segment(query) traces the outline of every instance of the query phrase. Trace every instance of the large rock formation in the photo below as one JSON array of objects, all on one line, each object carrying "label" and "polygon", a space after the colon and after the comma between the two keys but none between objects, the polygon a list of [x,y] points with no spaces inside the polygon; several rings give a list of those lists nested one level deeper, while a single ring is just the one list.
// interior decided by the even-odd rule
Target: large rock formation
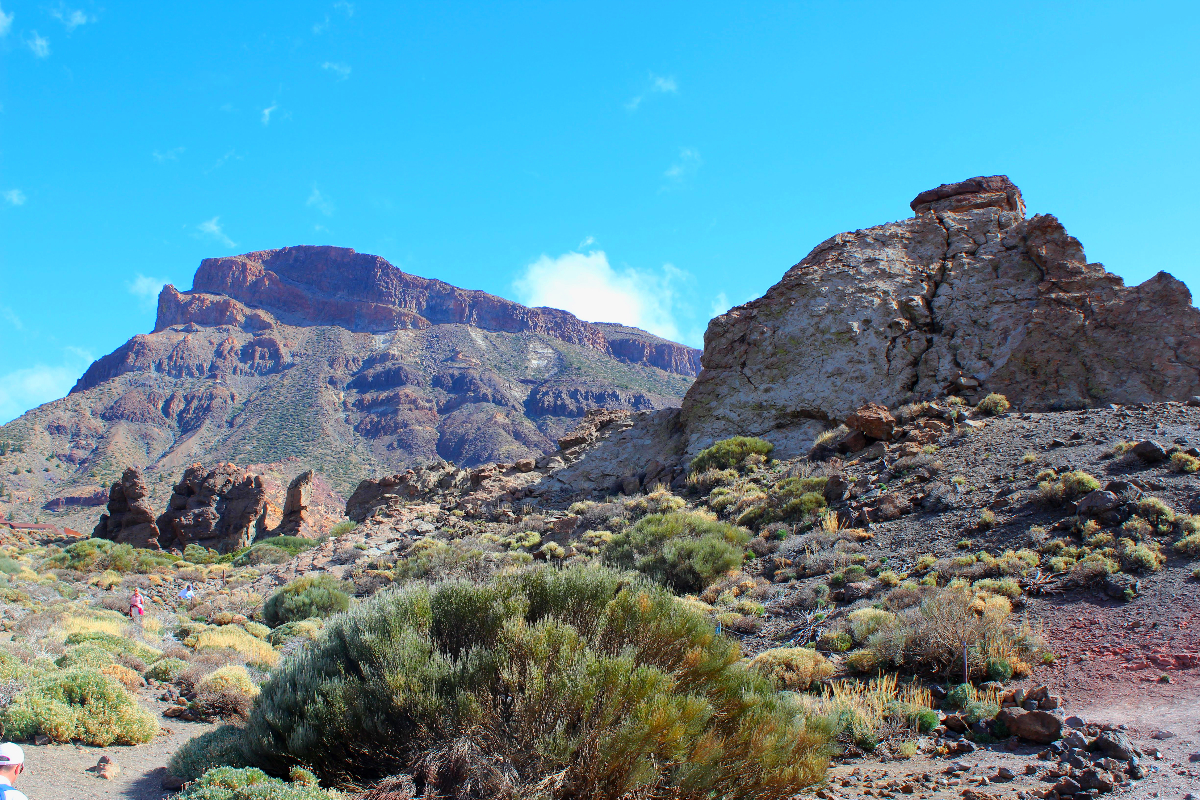
[{"label": "large rock formation", "polygon": [[910,219],[834,236],[818,246],[762,297],[713,319],[706,332],[701,374],[684,399],[682,417],[690,453],[733,434],[761,435],[775,443],[781,456],[805,450],[819,431],[870,401],[891,407],[952,392],[974,399],[993,391],[1005,394],[1018,408],[1033,410],[1185,399],[1200,392],[1200,317],[1184,284],[1163,271],[1137,287],[1125,287],[1121,279],[1085,258],[1083,248],[1052,215],[1025,218],[1021,192],[1003,175],[944,185],[916,196]]},{"label": "large rock formation", "polygon": [[313,539],[322,537],[342,517],[344,503],[336,502],[340,500],[312,470],[307,470],[296,477],[288,486],[278,526],[268,532],[268,536],[287,535]]},{"label": "large rock formation", "polygon": [[93,537],[107,539],[139,548],[158,549],[160,532],[155,520],[155,515],[148,501],[148,491],[140,471],[135,468],[125,469],[120,481],[114,483],[109,492],[107,508],[107,514],[102,514],[93,532]]},{"label": "large rock formation", "polygon": [[189,466],[175,487],[167,510],[157,521],[162,546],[182,549],[192,543],[224,553],[250,545],[256,536],[268,530],[266,493],[261,476],[246,471],[230,463],[222,463],[210,470],[199,464]]}]

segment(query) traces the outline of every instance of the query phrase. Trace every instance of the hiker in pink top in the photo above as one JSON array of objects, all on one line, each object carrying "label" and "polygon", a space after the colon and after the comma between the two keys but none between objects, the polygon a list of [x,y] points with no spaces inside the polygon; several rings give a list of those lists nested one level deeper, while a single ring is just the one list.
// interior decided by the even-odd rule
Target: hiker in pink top
[{"label": "hiker in pink top", "polygon": [[141,618],[144,614],[144,599],[140,592],[136,587],[130,599],[130,614],[131,618]]}]

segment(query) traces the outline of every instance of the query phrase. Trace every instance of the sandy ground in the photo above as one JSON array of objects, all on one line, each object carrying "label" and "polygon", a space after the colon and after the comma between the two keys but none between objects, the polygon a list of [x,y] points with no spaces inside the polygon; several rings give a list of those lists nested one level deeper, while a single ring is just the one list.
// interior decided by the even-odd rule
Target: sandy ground
[{"label": "sandy ground", "polygon": [[[163,731],[152,743],[136,746],[90,747],[72,744],[39,746],[25,745],[27,771],[18,779],[17,788],[34,800],[81,800],[85,798],[122,798],[126,800],[156,800],[171,795],[161,789],[162,770],[171,756],[184,742],[215,727],[211,724],[182,722],[172,719],[162,719],[161,714],[166,704],[151,698],[149,690],[143,690],[140,702],[159,716]],[[115,780],[102,779],[87,771],[105,754],[120,766],[120,773]]]}]

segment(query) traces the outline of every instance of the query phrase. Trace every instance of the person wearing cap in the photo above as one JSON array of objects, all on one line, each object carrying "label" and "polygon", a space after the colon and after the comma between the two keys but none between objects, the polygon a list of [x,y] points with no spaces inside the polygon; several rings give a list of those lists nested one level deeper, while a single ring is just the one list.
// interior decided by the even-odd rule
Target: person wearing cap
[{"label": "person wearing cap", "polygon": [[24,757],[22,748],[13,742],[6,742],[0,745],[0,800],[29,800],[24,794],[13,787],[17,778],[23,771]]}]

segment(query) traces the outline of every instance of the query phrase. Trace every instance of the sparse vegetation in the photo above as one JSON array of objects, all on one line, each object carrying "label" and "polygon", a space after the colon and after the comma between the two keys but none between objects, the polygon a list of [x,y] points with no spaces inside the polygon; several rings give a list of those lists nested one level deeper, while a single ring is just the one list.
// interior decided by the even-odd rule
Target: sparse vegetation
[{"label": "sparse vegetation", "polygon": [[293,622],[313,617],[323,617],[344,611],[349,607],[349,596],[346,591],[346,585],[327,573],[303,576],[294,580],[269,597],[263,609],[263,621],[273,628],[288,622]]},{"label": "sparse vegetation", "polygon": [[827,659],[815,650],[808,648],[775,648],[763,651],[750,661],[750,668],[770,679],[777,688],[795,691],[805,691],[815,684],[833,675],[834,669]]},{"label": "sparse vegetation", "polygon": [[682,594],[699,592],[723,574],[741,567],[749,534],[744,530],[697,511],[675,511],[662,514],[650,514],[623,532],[612,536],[606,547],[603,558],[610,564],[627,569],[634,569]]},{"label": "sparse vegetation", "polygon": [[1180,451],[1172,454],[1170,461],[1170,467],[1173,471],[1182,473],[1191,474],[1200,470],[1200,459],[1186,453]]},{"label": "sparse vegetation", "polygon": [[751,437],[738,436],[716,442],[710,447],[700,451],[692,461],[689,468],[691,473],[701,473],[709,469],[735,469],[741,466],[750,455],[757,455],[764,458],[769,457],[774,448],[772,444],[762,439]]}]

